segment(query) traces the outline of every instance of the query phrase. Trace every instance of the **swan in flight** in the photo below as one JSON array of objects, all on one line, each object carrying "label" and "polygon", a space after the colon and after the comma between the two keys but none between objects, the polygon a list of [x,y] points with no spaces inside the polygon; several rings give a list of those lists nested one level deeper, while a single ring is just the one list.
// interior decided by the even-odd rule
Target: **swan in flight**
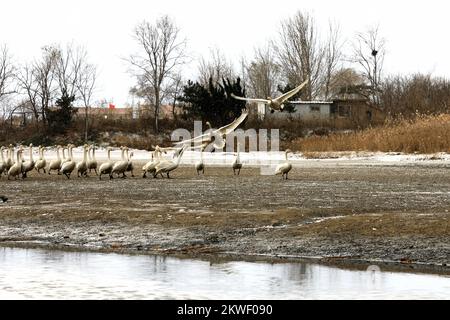
[{"label": "swan in flight", "polygon": [[[191,146],[192,142],[195,145],[201,144],[205,144],[207,145],[214,141],[214,147],[217,149],[221,149],[225,146],[225,142],[226,136],[235,130],[246,118],[248,114],[248,111],[243,111],[241,115],[232,122],[231,123],[220,128],[215,130],[210,130],[209,132],[191,139],[178,142],[173,143],[177,146],[186,145]],[[207,125],[211,128],[211,125],[207,121]]]},{"label": "swan in flight", "polygon": [[239,158],[240,152],[240,144],[238,141],[237,146],[237,155],[232,165],[233,171],[235,176],[236,174],[236,170],[238,170],[238,174],[236,175],[240,175],[240,171],[242,167],[242,162],[240,160],[240,156]]},{"label": "swan in flight", "polygon": [[291,163],[288,160],[288,153],[292,153],[293,152],[289,149],[288,149],[286,150],[285,151],[285,156],[286,162],[283,163],[277,166],[275,171],[275,175],[282,174],[282,179],[288,179],[288,174],[292,167]]},{"label": "swan in flight", "polygon": [[250,98],[240,97],[233,94],[230,95],[237,100],[241,100],[251,102],[257,102],[266,104],[273,110],[283,110],[284,106],[284,103],[290,98],[298,93],[308,82],[308,80],[307,80],[301,84],[297,87],[283,94],[276,98],[273,98],[269,97],[266,99]]},{"label": "swan in flight", "polygon": [[170,179],[169,173],[177,168],[178,168],[181,158],[184,152],[188,147],[189,146],[184,145],[178,153],[177,160],[175,161],[166,161],[162,162],[156,166],[156,170],[154,174],[154,178],[155,177],[159,174],[166,173],[168,179],[169,178]]}]

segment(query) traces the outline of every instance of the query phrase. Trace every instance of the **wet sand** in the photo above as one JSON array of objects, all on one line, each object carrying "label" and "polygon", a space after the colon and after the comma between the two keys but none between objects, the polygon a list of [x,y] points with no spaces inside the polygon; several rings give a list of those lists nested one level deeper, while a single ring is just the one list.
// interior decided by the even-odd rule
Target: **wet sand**
[{"label": "wet sand", "polygon": [[258,168],[243,167],[240,176],[234,176],[231,168],[217,167],[206,167],[204,176],[197,176],[193,166],[179,168],[171,175],[173,179],[141,179],[141,172],[136,171],[136,178],[99,180],[95,175],[68,180],[63,176],[31,173],[26,180],[9,181],[3,176],[0,181],[0,193],[8,196],[10,200],[0,206],[0,245],[90,250],[195,256],[252,256],[266,259],[277,258],[312,258],[328,264],[381,264],[399,268],[441,272],[450,274],[450,170],[446,165],[386,166],[328,164],[324,166],[295,166],[285,182],[279,176],[261,175]]}]

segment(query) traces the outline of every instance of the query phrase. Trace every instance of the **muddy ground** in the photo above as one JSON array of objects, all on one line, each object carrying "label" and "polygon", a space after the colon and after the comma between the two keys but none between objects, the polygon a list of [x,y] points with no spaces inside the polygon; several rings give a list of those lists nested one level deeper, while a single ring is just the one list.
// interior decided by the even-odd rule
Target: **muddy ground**
[{"label": "muddy ground", "polygon": [[336,264],[343,263],[382,264],[420,270],[435,270],[450,274],[450,169],[445,166],[345,166],[337,164],[320,167],[295,167],[286,182],[278,176],[261,176],[258,168],[243,168],[240,176],[234,176],[230,168],[206,168],[206,176],[197,176],[192,167],[181,167],[172,174],[174,179],[144,179],[140,177],[100,181],[97,177],[67,179],[63,176],[38,174],[34,172],[25,180],[8,181],[3,176],[0,181],[0,193],[8,196],[10,200],[0,206],[0,245],[15,246],[38,246],[107,251],[185,255],[202,257],[209,255],[259,255],[267,257],[300,257],[319,258],[321,262]]}]

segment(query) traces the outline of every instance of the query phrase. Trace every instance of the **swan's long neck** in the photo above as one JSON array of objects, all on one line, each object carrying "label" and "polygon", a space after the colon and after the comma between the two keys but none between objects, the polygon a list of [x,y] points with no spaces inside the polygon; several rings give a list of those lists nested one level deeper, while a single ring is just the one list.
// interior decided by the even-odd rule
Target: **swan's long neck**
[{"label": "swan's long neck", "polygon": [[65,154],[65,148],[63,148],[62,151],[62,157],[64,161],[66,159]]},{"label": "swan's long neck", "polygon": [[178,166],[180,162],[182,156],[184,152],[184,148],[183,151],[182,149],[179,155],[178,154],[176,165]]},{"label": "swan's long neck", "polygon": [[21,164],[21,152],[19,149],[17,152],[17,164]]},{"label": "swan's long neck", "polygon": [[85,146],[84,151],[83,159],[86,164],[87,161],[87,156],[88,150]]},{"label": "swan's long neck", "polygon": [[60,154],[59,150],[60,152],[60,148],[58,146],[56,150],[57,154],[57,160],[60,161],[61,159]]},{"label": "swan's long neck", "polygon": [[96,161],[94,160],[96,160],[95,157],[95,149],[97,148],[93,147],[92,150],[92,160]]},{"label": "swan's long neck", "polygon": [[200,152],[200,159],[203,164],[203,149],[201,149]]},{"label": "swan's long neck", "polygon": [[13,149],[11,146],[8,150],[8,160],[11,160],[12,162],[13,156]]},{"label": "swan's long neck", "polygon": [[68,150],[68,153],[69,161],[73,161],[73,150],[72,152],[73,147],[71,145]]},{"label": "swan's long neck", "polygon": [[88,150],[87,155],[90,162],[92,159],[90,152],[90,150],[93,148],[89,147]]},{"label": "swan's long neck", "polygon": [[108,153],[107,151],[108,157],[108,161],[111,161],[110,155],[111,151],[111,149],[108,149]]},{"label": "swan's long neck", "polygon": [[121,157],[122,161],[125,161],[125,149],[122,148]]},{"label": "swan's long neck", "polygon": [[130,150],[126,149],[126,157],[127,161],[130,161],[129,151]]},{"label": "swan's long neck", "polygon": [[30,161],[33,162],[33,153],[32,146],[29,147]]},{"label": "swan's long neck", "polygon": [[1,155],[2,163],[5,163],[4,152],[3,153],[4,149],[1,149]]},{"label": "swan's long neck", "polygon": [[286,150],[285,155],[286,162],[288,162],[288,153]]}]

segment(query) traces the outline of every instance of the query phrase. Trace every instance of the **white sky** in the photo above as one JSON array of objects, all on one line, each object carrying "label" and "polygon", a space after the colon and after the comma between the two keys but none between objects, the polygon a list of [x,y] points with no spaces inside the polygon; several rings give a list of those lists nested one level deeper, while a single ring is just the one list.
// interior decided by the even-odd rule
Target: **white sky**
[{"label": "white sky", "polygon": [[[450,30],[449,8],[448,1],[442,0],[414,1],[392,0],[344,0],[340,1],[324,0],[190,0],[120,0],[103,1],[99,0],[10,0],[0,5],[0,43],[6,43],[17,61],[25,61],[40,55],[40,48],[45,44],[73,42],[87,47],[91,62],[97,64],[100,72],[95,100],[106,98],[120,106],[132,101],[127,92],[134,82],[127,72],[127,63],[120,59],[136,51],[136,47],[132,35],[133,27],[144,19],[153,22],[162,15],[167,14],[174,19],[181,32],[188,40],[188,50],[196,57],[202,55],[209,56],[209,48],[217,47],[231,60],[237,60],[243,54],[250,58],[255,47],[262,45],[268,40],[276,38],[280,27],[280,21],[291,16],[298,10],[306,10],[312,13],[320,27],[326,27],[330,19],[339,22],[344,39],[351,39],[357,31],[363,31],[370,25],[379,24],[381,33],[387,40],[387,52],[385,67],[387,73],[431,72],[435,75],[450,77],[450,41],[448,37]],[[186,76],[191,78],[197,67],[195,60],[192,66],[186,68]]]}]

